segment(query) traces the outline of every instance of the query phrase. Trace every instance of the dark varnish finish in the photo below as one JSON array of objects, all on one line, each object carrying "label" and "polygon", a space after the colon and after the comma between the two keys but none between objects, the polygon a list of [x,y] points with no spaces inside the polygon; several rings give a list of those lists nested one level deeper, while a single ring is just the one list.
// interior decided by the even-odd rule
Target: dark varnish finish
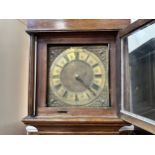
[{"label": "dark varnish finish", "polygon": [[111,31],[112,30],[116,31],[124,28],[131,23],[129,19],[55,19],[51,20],[47,19],[44,19],[40,20],[28,20],[28,28],[27,32],[33,32],[50,31],[84,31],[107,30]]},{"label": "dark varnish finish", "polygon": [[[75,20],[72,19],[68,20],[28,20],[28,27],[27,31],[30,35],[31,40],[30,44],[30,58],[29,81],[29,88],[28,111],[28,116],[23,119],[23,122],[27,125],[31,125],[37,127],[38,131],[38,134],[119,134],[119,129],[123,126],[128,124],[119,118],[119,107],[120,101],[118,97],[120,97],[120,74],[119,69],[120,65],[116,65],[120,62],[120,51],[116,51],[116,41],[118,36],[118,31],[126,27],[130,24],[130,20],[109,20],[105,19],[97,20],[95,19],[91,20],[85,19],[87,20]],[[46,92],[47,84],[47,44],[60,45],[81,45],[104,44],[110,44],[110,93],[111,107],[105,108],[68,108],[66,109],[62,108],[58,108],[47,107],[46,102],[47,90]],[[36,66],[37,70],[36,75],[36,93],[34,97],[34,89],[35,91],[34,82],[34,66],[35,68],[34,59],[35,46],[34,37],[38,38],[37,39],[37,61]],[[36,95],[36,100],[33,99]]]}]

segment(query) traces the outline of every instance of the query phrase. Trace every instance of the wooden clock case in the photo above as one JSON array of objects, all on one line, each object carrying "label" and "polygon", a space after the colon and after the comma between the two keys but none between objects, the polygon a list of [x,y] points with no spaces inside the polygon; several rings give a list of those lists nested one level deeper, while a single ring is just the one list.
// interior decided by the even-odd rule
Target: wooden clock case
[{"label": "wooden clock case", "polygon": [[[28,20],[27,32],[30,36],[30,44],[29,67],[29,80],[28,103],[28,116],[23,119],[24,125],[30,125],[36,127],[38,131],[37,134],[119,134],[119,129],[124,126],[129,124],[120,118],[121,82],[121,68],[120,70],[121,62],[120,41],[119,34],[124,32],[120,32],[120,30],[124,29],[130,24],[130,20],[80,20],[67,20]],[[47,93],[47,45],[91,45],[110,44],[110,52],[109,56],[110,61],[109,66],[109,82],[110,86],[109,90],[110,96],[110,107],[96,108],[69,108],[59,107],[55,108],[51,107],[47,107],[46,101]]]}]

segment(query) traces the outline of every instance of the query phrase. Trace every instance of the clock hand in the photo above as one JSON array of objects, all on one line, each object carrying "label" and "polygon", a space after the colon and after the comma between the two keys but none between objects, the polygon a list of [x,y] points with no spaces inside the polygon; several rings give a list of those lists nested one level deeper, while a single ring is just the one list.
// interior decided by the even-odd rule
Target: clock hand
[{"label": "clock hand", "polygon": [[75,79],[79,81],[81,83],[87,88],[90,86],[87,86],[83,80],[82,80],[78,74],[76,74],[75,77]]},{"label": "clock hand", "polygon": [[95,91],[92,91],[90,87],[87,85],[85,83],[77,73],[75,76],[76,81],[77,79],[82,85],[83,83],[83,86],[87,89],[95,96],[97,95],[93,92]]}]

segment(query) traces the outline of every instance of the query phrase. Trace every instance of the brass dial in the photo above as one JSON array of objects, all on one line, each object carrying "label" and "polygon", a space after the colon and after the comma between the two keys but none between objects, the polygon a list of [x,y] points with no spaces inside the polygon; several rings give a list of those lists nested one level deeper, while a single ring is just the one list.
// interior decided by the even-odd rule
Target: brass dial
[{"label": "brass dial", "polygon": [[99,58],[96,55],[89,51],[83,48],[79,47],[72,47],[63,51],[54,61],[50,68],[50,88],[56,97],[62,102],[71,105],[83,105],[88,104],[92,101],[96,99],[100,94],[103,91],[105,82],[105,69],[103,64]]}]

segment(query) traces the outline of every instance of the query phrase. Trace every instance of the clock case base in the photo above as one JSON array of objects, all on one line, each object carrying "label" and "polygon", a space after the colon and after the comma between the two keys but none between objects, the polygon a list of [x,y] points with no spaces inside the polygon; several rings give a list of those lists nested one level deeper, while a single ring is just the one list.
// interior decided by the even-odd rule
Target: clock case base
[{"label": "clock case base", "polygon": [[127,123],[120,119],[116,118],[79,118],[81,117],[76,118],[70,117],[71,118],[58,117],[52,118],[26,117],[23,121],[26,125],[30,125],[36,127],[38,131],[34,133],[29,133],[29,134],[48,135],[113,135],[124,134],[128,134],[128,131],[122,132],[119,131],[121,127],[128,125]]}]

